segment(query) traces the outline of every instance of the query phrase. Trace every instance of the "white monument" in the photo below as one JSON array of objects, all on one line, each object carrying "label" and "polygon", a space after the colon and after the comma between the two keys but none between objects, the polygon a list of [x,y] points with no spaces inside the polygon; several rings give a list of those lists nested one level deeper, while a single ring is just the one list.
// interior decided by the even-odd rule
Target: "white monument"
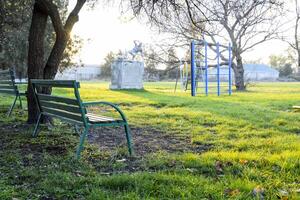
[{"label": "white monument", "polygon": [[[134,41],[135,46],[132,50],[127,53],[124,54],[126,55],[117,59],[117,60],[112,63],[111,68],[112,72],[110,89],[143,89],[143,82],[144,66],[144,62],[135,60],[136,55],[139,53],[143,56],[142,47],[142,43],[137,42],[139,41]],[[128,53],[133,56],[130,60],[128,57]]]}]

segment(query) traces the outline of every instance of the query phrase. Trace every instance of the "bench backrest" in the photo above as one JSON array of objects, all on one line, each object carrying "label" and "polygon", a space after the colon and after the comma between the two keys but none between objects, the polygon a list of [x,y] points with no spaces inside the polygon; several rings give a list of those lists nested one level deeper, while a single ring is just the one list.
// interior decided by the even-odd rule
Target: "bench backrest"
[{"label": "bench backrest", "polygon": [[[32,86],[38,107],[41,114],[59,118],[73,124],[87,125],[87,120],[85,116],[86,112],[85,108],[83,107],[78,88],[80,87],[79,82],[66,80],[48,80],[32,79],[30,82]],[[41,92],[43,87],[58,88],[68,88],[74,89],[74,94],[70,97],[61,96],[50,94],[42,94]]]},{"label": "bench backrest", "polygon": [[15,79],[14,72],[12,70],[8,69],[9,70],[0,70],[0,92],[1,94],[18,95],[19,92],[17,87],[15,83]]}]

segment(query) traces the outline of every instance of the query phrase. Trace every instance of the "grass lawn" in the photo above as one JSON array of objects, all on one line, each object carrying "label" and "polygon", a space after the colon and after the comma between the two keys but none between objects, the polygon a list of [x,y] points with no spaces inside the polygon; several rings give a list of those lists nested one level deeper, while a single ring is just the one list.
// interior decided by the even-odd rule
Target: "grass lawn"
[{"label": "grass lawn", "polygon": [[[132,199],[300,199],[300,114],[291,110],[292,105],[300,105],[300,83],[258,83],[245,92],[235,93],[231,96],[204,96],[190,97],[189,92],[174,92],[174,83],[146,83],[144,91],[109,91],[107,83],[82,83],[81,85],[81,96],[84,101],[104,100],[118,104],[124,111],[132,128],[136,151],[136,156],[131,158],[127,156],[125,141],[105,141],[110,133],[124,136],[123,130],[113,131],[107,128],[96,130],[89,135],[91,143],[86,143],[82,158],[78,161],[74,159],[75,151],[79,138],[71,126],[56,121],[56,126],[49,128],[45,125],[37,138],[30,138],[34,127],[26,124],[26,113],[18,108],[9,119],[5,115],[13,98],[1,97],[0,112],[0,199]],[[70,95],[70,91],[60,89],[53,92]]]}]

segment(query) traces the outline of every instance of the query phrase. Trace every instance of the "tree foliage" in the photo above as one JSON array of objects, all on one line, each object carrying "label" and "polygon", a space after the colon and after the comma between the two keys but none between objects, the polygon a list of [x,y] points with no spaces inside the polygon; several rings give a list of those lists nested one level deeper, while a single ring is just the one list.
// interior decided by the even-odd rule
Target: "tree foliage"
[{"label": "tree foliage", "polygon": [[291,61],[289,57],[282,55],[273,55],[275,54],[269,56],[269,64],[276,69],[280,69],[280,67],[285,66],[283,65],[287,64],[291,63]]},{"label": "tree foliage", "polygon": [[279,72],[279,76],[282,77],[288,77],[292,75],[293,73],[292,65],[289,63],[284,64],[281,68],[280,66]]},{"label": "tree foliage", "polygon": [[111,76],[111,67],[112,63],[116,60],[117,56],[114,52],[113,53],[112,51],[108,53],[104,59],[104,63],[100,66],[101,68],[101,77],[104,78],[110,78]]},{"label": "tree foliage", "polygon": [[[21,78],[25,78],[27,75],[27,67],[28,45],[28,38],[31,19],[31,13],[33,8],[34,0],[22,0],[18,1],[10,0],[0,1],[0,10],[1,8],[0,17],[0,64],[0,68],[13,68],[16,73],[17,77]],[[78,55],[82,46],[82,39],[75,35],[71,39],[67,46],[65,51],[63,57],[59,70],[61,71],[68,67],[76,64],[74,61],[74,57]],[[45,46],[45,52],[44,61],[45,63],[50,53],[55,41],[55,37],[54,30],[49,20],[47,23],[47,28],[45,34],[45,38],[44,42]],[[56,4],[60,11],[62,18],[66,18],[67,12],[68,1],[56,0]]]},{"label": "tree foliage", "polygon": [[27,57],[28,41],[28,34],[30,19],[30,12],[28,12],[32,6],[32,0],[21,0],[19,1],[7,0],[0,2],[0,65],[2,69],[10,67],[14,69],[19,77],[24,77],[26,70]]},{"label": "tree foliage", "polygon": [[279,76],[282,77],[286,77],[292,75],[293,73],[292,65],[293,61],[292,57],[288,55],[287,56],[281,55],[271,55],[269,58],[269,64],[273,67],[279,71]]},{"label": "tree foliage", "polygon": [[160,57],[156,51],[155,51],[153,47],[151,47],[145,51],[144,52],[145,70],[145,79],[148,80],[157,80],[160,78],[160,74],[158,68],[159,64],[161,63],[160,58]]},{"label": "tree foliage", "polygon": [[177,71],[179,66],[178,57],[177,57],[175,49],[172,47],[168,49],[167,54],[167,58],[166,67],[165,72],[166,70],[166,78],[171,79],[176,79]]}]

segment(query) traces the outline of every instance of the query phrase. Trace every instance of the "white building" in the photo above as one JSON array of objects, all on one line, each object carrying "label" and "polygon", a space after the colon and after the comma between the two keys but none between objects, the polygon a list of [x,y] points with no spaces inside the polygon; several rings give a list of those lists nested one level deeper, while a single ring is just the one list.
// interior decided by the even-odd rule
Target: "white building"
[{"label": "white building", "polygon": [[68,69],[67,69],[61,73],[58,73],[55,78],[55,79],[66,80],[79,80],[77,81],[86,80],[95,80],[99,79],[100,73],[101,75],[101,70],[100,65],[86,65],[82,67],[72,67]]},{"label": "white building", "polygon": [[245,80],[252,81],[276,81],[279,77],[279,71],[275,69],[270,66],[263,64],[244,64],[244,74]]},{"label": "white building", "polygon": [[[244,64],[244,75],[245,81],[276,81],[279,77],[279,71],[267,65],[263,64]],[[223,81],[228,81],[228,75],[229,73],[228,66],[221,66],[220,69],[220,80]],[[210,76],[208,76],[210,81],[216,81],[217,79],[217,69],[215,68],[209,68],[208,72]],[[232,76],[232,80],[234,80],[234,72],[235,71],[231,70]],[[202,71],[203,77],[204,75]]]}]

